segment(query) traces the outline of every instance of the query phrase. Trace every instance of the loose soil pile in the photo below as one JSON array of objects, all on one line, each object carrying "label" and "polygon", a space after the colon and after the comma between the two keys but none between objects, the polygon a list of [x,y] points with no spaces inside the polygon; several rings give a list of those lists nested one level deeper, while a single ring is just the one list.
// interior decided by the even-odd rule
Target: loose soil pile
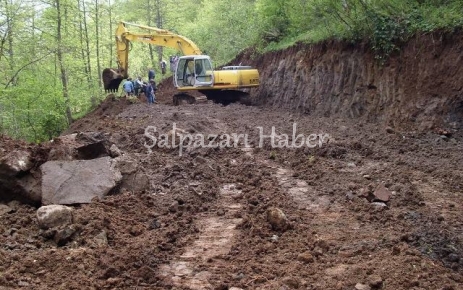
[{"label": "loose soil pile", "polygon": [[[4,288],[49,289],[230,289],[234,287],[246,289],[352,289],[356,286],[377,289],[460,289],[463,284],[463,207],[462,136],[457,132],[449,139],[431,132],[423,133],[396,131],[388,127],[340,119],[318,118],[281,111],[235,104],[226,107],[211,103],[176,107],[165,105],[131,104],[122,99],[109,99],[99,108],[111,105],[107,115],[93,114],[75,123],[69,131],[103,130],[109,133],[123,153],[135,155],[150,179],[150,188],[141,192],[123,192],[86,205],[74,206],[75,235],[63,245],[57,246],[50,233],[39,228],[34,207],[11,202],[1,217],[0,283]],[[178,149],[153,148],[150,155],[145,145],[152,141],[144,135],[146,126],[155,126],[160,133],[171,131],[173,124],[187,132],[206,134],[249,134],[249,148],[242,144],[233,149],[204,148],[188,149],[180,157]],[[317,148],[271,149],[270,138],[266,138],[259,149],[259,127],[269,136],[273,125],[277,135],[293,134],[293,123],[297,123],[297,134],[330,134],[329,141]],[[273,227],[267,218],[268,210],[278,207],[284,214],[282,227]],[[374,197],[375,189],[382,183],[391,197],[385,202]],[[2,148],[27,145],[2,138]]]}]

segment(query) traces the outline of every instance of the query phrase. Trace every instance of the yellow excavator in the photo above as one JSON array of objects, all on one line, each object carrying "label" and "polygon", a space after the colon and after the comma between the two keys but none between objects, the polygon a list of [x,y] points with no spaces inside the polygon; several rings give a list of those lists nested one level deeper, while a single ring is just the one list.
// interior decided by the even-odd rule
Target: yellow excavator
[{"label": "yellow excavator", "polygon": [[[122,80],[128,78],[128,70],[129,66],[128,61],[130,46],[131,42],[140,42],[159,46],[176,48],[184,55],[179,57],[177,63],[173,77],[173,82],[179,93],[174,96],[174,104],[178,104],[184,100],[189,103],[193,103],[197,100],[187,92],[198,91],[203,94],[209,99],[220,102],[228,103],[247,97],[246,89],[259,86],[259,71],[249,66],[226,66],[219,70],[214,69],[210,57],[203,54],[196,44],[184,36],[178,35],[167,30],[136,24],[125,22],[120,22],[117,27],[116,32],[116,44],[118,68],[104,68],[102,75],[105,91],[117,91]],[[143,32],[132,32],[127,28],[130,26],[135,27]]]}]

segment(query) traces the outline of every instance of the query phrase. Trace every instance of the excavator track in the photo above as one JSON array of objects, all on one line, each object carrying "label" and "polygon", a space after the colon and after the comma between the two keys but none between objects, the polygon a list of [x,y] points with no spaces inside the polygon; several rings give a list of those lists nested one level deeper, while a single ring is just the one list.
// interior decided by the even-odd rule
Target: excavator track
[{"label": "excavator track", "polygon": [[194,96],[184,92],[177,94],[173,96],[173,104],[176,106],[184,104],[189,104],[206,103],[209,99],[215,103],[219,103],[224,105],[228,105],[232,103],[239,103],[247,105],[251,105],[251,99],[249,93],[238,90],[200,90],[198,91],[204,95],[200,96]]},{"label": "excavator track", "polygon": [[178,93],[173,96],[173,103],[176,107],[177,106],[184,104],[193,104],[197,103],[197,101],[195,97],[186,93]]},{"label": "excavator track", "polygon": [[201,90],[199,91],[205,95],[206,95],[207,99],[212,101],[216,103],[219,103],[224,105],[228,105],[232,103],[239,103],[247,105],[251,105],[251,99],[249,93],[239,90]]}]

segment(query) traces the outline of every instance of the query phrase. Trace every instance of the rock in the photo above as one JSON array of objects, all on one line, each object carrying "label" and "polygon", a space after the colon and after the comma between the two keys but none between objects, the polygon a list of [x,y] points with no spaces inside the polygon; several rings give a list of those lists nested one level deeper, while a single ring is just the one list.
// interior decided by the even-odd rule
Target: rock
[{"label": "rock", "polygon": [[230,287],[229,290],[244,290],[242,288],[234,287]]},{"label": "rock", "polygon": [[372,202],[371,205],[377,208],[383,208],[388,206],[384,203],[382,202]]},{"label": "rock", "polygon": [[377,201],[387,202],[389,201],[392,194],[383,184],[379,184],[381,185],[378,185],[373,194],[374,194],[374,199]]},{"label": "rock", "polygon": [[40,203],[41,197],[40,180],[33,177],[30,171],[33,166],[31,159],[31,152],[20,150],[14,150],[0,158],[0,200],[8,202],[8,201],[17,200],[21,202],[36,205]]},{"label": "rock", "polygon": [[387,128],[386,126],[386,132],[390,134],[394,134],[395,132],[393,128],[388,126]]},{"label": "rock", "polygon": [[138,168],[138,163],[132,156],[128,155],[124,155],[118,157],[114,159],[115,165],[116,168],[120,171],[122,175],[129,175],[137,172]]},{"label": "rock", "polygon": [[150,223],[149,227],[149,231],[150,230],[161,228],[162,225],[161,222],[160,222],[156,219],[155,219]]},{"label": "rock", "polygon": [[2,216],[6,214],[10,213],[14,211],[12,208],[7,205],[3,204],[0,204],[0,216]]},{"label": "rock", "polygon": [[355,197],[355,196],[352,192],[348,192],[347,194],[346,192],[346,199],[350,201],[354,199]]},{"label": "rock", "polygon": [[102,232],[94,237],[94,240],[97,246],[106,246],[108,243],[107,235],[105,230],[102,231]]},{"label": "rock", "polygon": [[49,205],[40,207],[37,211],[37,217],[40,228],[47,229],[62,226],[68,225],[72,223],[72,208],[66,206],[60,205]]},{"label": "rock", "polygon": [[110,156],[114,158],[117,157],[121,156],[122,155],[122,151],[114,144],[112,144],[109,150],[110,152]]},{"label": "rock", "polygon": [[110,192],[118,183],[122,178],[120,171],[116,169],[110,157],[104,157],[96,159],[90,160],[66,161],[48,161],[41,166],[42,176],[42,204],[73,204],[90,203],[92,199],[96,197],[101,198]]},{"label": "rock", "polygon": [[32,168],[33,164],[31,161],[31,153],[27,151],[19,150],[15,150],[10,152],[4,156],[0,160],[0,175],[5,176],[12,177],[18,175],[19,173],[28,171]]},{"label": "rock", "polygon": [[76,227],[73,225],[69,225],[71,226],[65,226],[65,227],[58,230],[56,232],[53,239],[55,243],[59,246],[63,246],[69,242],[77,231]]},{"label": "rock", "polygon": [[286,216],[282,210],[278,208],[272,207],[273,208],[269,208],[266,212],[267,216],[267,220],[271,225],[274,230],[280,231],[284,231],[288,228],[289,224],[289,222]]},{"label": "rock", "polygon": [[373,288],[379,288],[381,287],[383,283],[383,278],[378,275],[371,275],[368,279],[369,286],[371,286]]},{"label": "rock", "polygon": [[306,252],[299,254],[297,258],[297,260],[298,260],[305,263],[310,263],[314,262],[314,258],[310,252]]},{"label": "rock", "polygon": [[355,286],[355,289],[358,290],[371,290],[371,287],[367,285],[359,283],[358,282]]},{"label": "rock", "polygon": [[272,240],[270,241],[277,242],[279,240],[279,236],[277,235],[273,235],[270,239]]},{"label": "rock", "polygon": [[140,168],[138,161],[130,155],[126,154],[118,157],[114,159],[115,164],[115,168],[121,172],[122,176],[122,180],[120,185],[121,189],[125,189],[129,191],[136,192],[141,192],[147,189],[150,185],[150,181],[148,177],[142,168]]},{"label": "rock", "polygon": [[58,137],[52,140],[53,146],[49,154],[48,161],[57,160],[77,160],[75,159],[88,160],[110,155],[109,146],[109,142],[104,134],[100,132],[81,132],[77,134],[71,134]]},{"label": "rock", "polygon": [[25,281],[19,281],[18,284],[19,287],[30,287],[30,283],[29,283]]},{"label": "rock", "polygon": [[77,152],[77,158],[79,159],[88,160],[102,157],[110,155],[110,151],[108,147],[109,144],[105,135],[101,132],[81,132],[76,135],[75,140],[81,145],[76,148]]}]

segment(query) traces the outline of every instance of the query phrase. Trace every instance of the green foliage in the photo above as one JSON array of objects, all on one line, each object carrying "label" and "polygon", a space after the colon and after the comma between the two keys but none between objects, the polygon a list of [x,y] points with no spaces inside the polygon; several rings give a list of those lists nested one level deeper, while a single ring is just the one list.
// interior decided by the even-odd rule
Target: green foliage
[{"label": "green foliage", "polygon": [[[66,113],[70,112],[74,119],[83,116],[105,97],[99,78],[104,67],[116,67],[114,31],[119,20],[164,28],[184,36],[195,42],[203,52],[211,56],[216,66],[227,63],[243,49],[252,46],[261,51],[282,49],[298,42],[316,43],[328,39],[341,39],[353,42],[368,41],[380,62],[386,61],[389,55],[399,49],[401,44],[414,34],[425,33],[439,29],[451,30],[463,26],[463,1],[459,0],[241,0],[232,1],[212,0],[205,1],[187,0],[180,2],[174,0],[61,0],[37,1],[9,0],[0,5],[0,97],[0,132],[31,141],[42,141],[58,135],[67,125]],[[180,52],[170,48],[159,49],[142,43],[133,43],[130,49],[129,76],[146,78],[148,69],[155,68],[158,83],[164,76],[160,72],[159,61]],[[61,38],[58,37],[57,20],[61,19]]]},{"label": "green foliage", "polygon": [[[257,0],[256,6],[263,29],[258,33],[265,42],[259,45],[267,50],[281,49],[299,41],[314,43],[328,39],[342,39],[354,42],[365,40],[369,41],[380,63],[386,61],[389,55],[400,48],[400,44],[416,33],[424,33],[440,29],[451,29],[463,26],[463,2],[458,0],[413,0],[409,1],[397,0],[309,0],[305,1],[291,0],[285,1],[283,5],[279,1],[263,0]],[[286,29],[275,39],[270,39],[266,37],[269,27],[279,27],[277,15],[285,15],[287,21],[282,22]]]},{"label": "green foliage", "polygon": [[410,21],[407,19],[402,19],[386,15],[382,15],[374,12],[370,12],[371,14],[370,18],[372,23],[373,30],[370,36],[372,49],[375,51],[375,57],[383,63],[391,53],[399,49],[399,45],[401,42],[406,40],[409,34],[409,25]]}]

